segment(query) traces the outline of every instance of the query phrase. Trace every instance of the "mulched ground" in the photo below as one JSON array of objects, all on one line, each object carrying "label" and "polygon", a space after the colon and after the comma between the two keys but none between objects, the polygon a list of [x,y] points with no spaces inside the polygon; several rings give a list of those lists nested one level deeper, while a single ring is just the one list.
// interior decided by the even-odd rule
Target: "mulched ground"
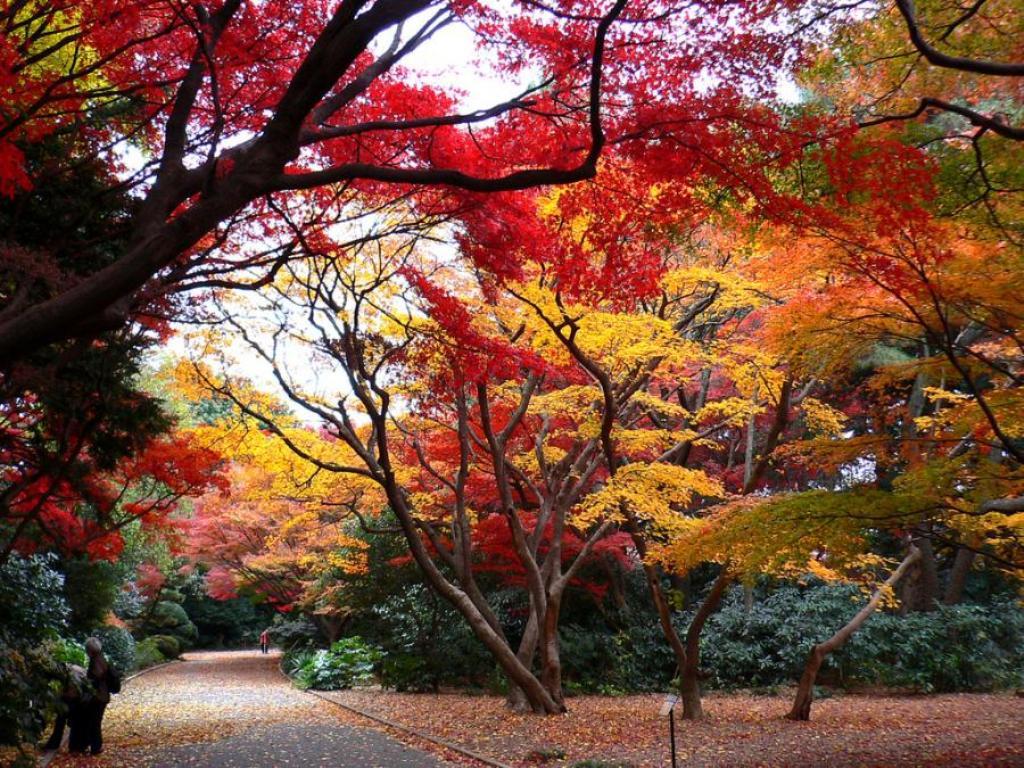
[{"label": "mulched ground", "polygon": [[[444,749],[354,715],[291,687],[277,672],[277,657],[250,652],[189,654],[187,662],[171,665],[130,681],[111,704],[105,723],[106,751],[99,759],[59,755],[50,768],[88,765],[97,768],[170,768],[174,766],[203,766],[207,768],[253,768],[257,766],[331,766],[338,768],[433,768],[472,764]],[[1024,765],[1024,699],[1010,695],[961,695],[929,696],[846,695],[816,702],[810,724],[783,720],[789,698],[713,694],[706,699],[708,720],[677,725],[680,766],[790,766],[794,768],[874,766],[932,766],[947,768]],[[469,749],[516,768],[543,765],[561,768],[582,760],[600,760],[604,766],[663,767],[669,764],[667,721],[658,717],[662,695],[571,698],[567,715],[543,717],[510,713],[499,697],[458,694],[399,694],[366,689],[324,694],[332,699]]]},{"label": "mulched ground", "polygon": [[[790,766],[794,768],[884,766],[940,766],[946,768],[979,768],[983,766],[1024,766],[1024,699],[1014,696],[961,694],[922,696],[845,695],[815,702],[810,723],[797,723],[783,719],[791,700],[780,696],[712,695],[706,698],[706,721],[677,723],[678,756],[681,766]],[[584,697],[569,699],[569,714],[551,717],[512,714],[498,697],[451,694],[399,694],[370,690],[327,693],[330,698],[460,745],[512,766],[567,766],[589,759],[644,768],[661,768],[669,764],[668,722],[657,715],[664,696]],[[543,758],[564,753],[564,758]]]},{"label": "mulched ground", "polygon": [[261,656],[257,651],[189,653],[184,662],[169,665],[127,682],[122,693],[114,697],[104,720],[104,753],[97,758],[59,754],[49,767],[89,766],[96,768],[169,768],[173,766],[203,766],[207,768],[253,768],[257,766],[333,766],[337,768],[438,768],[451,764],[419,749],[411,749],[377,729],[365,728],[367,720],[351,715],[292,687],[278,672],[276,655]]}]

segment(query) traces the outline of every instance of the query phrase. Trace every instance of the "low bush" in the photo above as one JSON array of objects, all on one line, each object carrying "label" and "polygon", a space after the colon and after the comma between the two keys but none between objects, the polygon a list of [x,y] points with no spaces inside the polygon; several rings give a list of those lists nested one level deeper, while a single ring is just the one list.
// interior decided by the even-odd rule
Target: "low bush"
[{"label": "low bush", "polygon": [[[442,685],[477,687],[490,686],[496,676],[496,666],[493,659],[472,632],[463,618],[448,604],[439,598],[423,584],[406,584],[396,588],[369,611],[372,619],[359,626],[359,634],[368,635],[383,651],[385,655],[378,667],[381,685],[395,690],[419,692],[436,690]],[[438,647],[444,648],[444,654],[435,653]]]},{"label": "low bush", "polygon": [[59,638],[52,643],[51,647],[54,660],[59,663],[72,664],[84,667],[88,665],[88,658],[84,648],[84,645],[74,640],[65,638]]},{"label": "low bush", "polygon": [[865,626],[865,634],[858,646],[862,654],[856,667],[845,671],[848,677],[860,681],[896,687],[908,687],[923,692],[986,691],[1016,687],[1024,684],[1024,612],[1015,600],[1004,600],[985,605],[938,606],[934,611],[900,616],[886,614],[873,626]]},{"label": "low bush", "polygon": [[174,659],[179,657],[182,651],[182,647],[180,642],[176,637],[168,635],[154,635],[149,638],[162,655],[169,659]]},{"label": "low bush", "polygon": [[70,614],[70,608],[64,595],[64,577],[56,568],[58,562],[55,556],[47,554],[34,555],[26,557],[14,554],[0,568],[0,615],[4,616],[0,629],[10,636],[24,638],[30,642],[48,635],[55,637],[57,632],[66,630]]},{"label": "low bush", "polygon": [[[1011,600],[997,600],[987,605],[936,606],[933,611],[902,616],[896,613],[880,613],[871,617],[843,648],[827,657],[821,679],[840,686],[866,684],[910,688],[923,692],[989,690],[1020,685],[1024,674],[1024,611]],[[752,688],[792,683],[799,677],[811,646],[827,638],[850,619],[864,600],[856,587],[821,585],[808,586],[782,585],[757,599],[749,612],[745,611],[740,594],[730,596],[721,610],[710,618],[702,636],[702,664],[713,686],[727,688]]]},{"label": "low bush", "polygon": [[440,685],[440,678],[434,664],[429,657],[413,653],[394,652],[386,654],[382,660],[379,669],[380,678],[382,686],[401,692],[419,692],[436,691]]},{"label": "low bush", "polygon": [[198,630],[189,618],[183,607],[179,603],[169,600],[162,600],[156,604],[144,622],[142,629],[147,635],[171,635],[178,639],[183,647],[190,647],[198,638]]},{"label": "low bush", "polygon": [[136,668],[140,670],[163,663],[168,660],[160,651],[152,637],[139,641],[136,647]]},{"label": "low bush", "polygon": [[297,676],[298,670],[308,663],[317,652],[316,650],[308,648],[296,648],[291,650],[285,651],[280,662],[281,668],[288,676],[293,678]]},{"label": "low bush", "polygon": [[14,553],[0,567],[0,667],[0,744],[16,748],[10,760],[12,765],[35,765],[34,743],[38,740],[57,701],[63,672],[61,661],[81,661],[74,644],[60,637],[65,632],[70,611],[63,594],[64,579],[56,568],[56,558],[50,555],[21,556]]},{"label": "low bush", "polygon": [[671,678],[675,665],[673,654],[664,639],[655,618],[637,614],[628,616],[623,628],[615,632],[570,624],[561,627],[563,675],[568,693],[596,693],[608,695],[662,690]]},{"label": "low bush", "polygon": [[274,623],[269,632],[273,643],[287,652],[293,650],[313,648],[322,643],[320,630],[313,622],[304,616],[292,617],[279,616],[274,618]]},{"label": "low bush", "polygon": [[348,637],[336,642],[328,649],[311,652],[298,656],[292,672],[299,687],[320,690],[338,690],[352,687],[354,685],[370,681],[376,664],[382,659],[383,655],[379,649],[366,643],[359,637]]}]

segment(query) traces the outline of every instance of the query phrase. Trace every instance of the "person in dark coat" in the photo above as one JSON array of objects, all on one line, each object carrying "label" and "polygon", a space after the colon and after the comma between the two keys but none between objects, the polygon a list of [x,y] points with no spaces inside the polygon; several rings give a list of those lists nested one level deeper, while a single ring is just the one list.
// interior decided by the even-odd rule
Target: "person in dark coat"
[{"label": "person in dark coat", "polygon": [[77,716],[82,694],[86,686],[87,669],[73,664],[66,664],[64,682],[54,726],[51,736],[43,748],[48,751],[58,750],[62,743],[66,726]]},{"label": "person in dark coat", "polygon": [[110,689],[111,669],[102,652],[102,644],[98,638],[90,637],[86,642],[85,647],[89,660],[87,672],[87,686],[77,706],[72,707],[69,718],[71,728],[69,748],[71,752],[84,753],[88,748],[94,756],[100,754],[103,748],[102,735],[102,719],[111,695]]}]

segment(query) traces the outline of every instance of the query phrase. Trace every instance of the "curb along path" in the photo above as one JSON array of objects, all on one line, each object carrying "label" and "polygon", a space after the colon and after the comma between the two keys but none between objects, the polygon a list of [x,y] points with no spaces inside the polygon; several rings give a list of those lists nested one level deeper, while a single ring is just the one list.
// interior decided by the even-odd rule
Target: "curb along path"
[{"label": "curb along path", "polygon": [[493,760],[454,743],[408,727],[343,703],[332,698],[327,694],[315,691],[305,691],[309,694],[329,703],[334,706],[393,729],[432,743],[465,756],[476,762],[495,768],[512,768],[512,766]]},{"label": "curb along path", "polygon": [[[471,761],[495,768],[512,768],[512,766],[497,761],[470,750],[465,747],[382,717],[339,701],[332,697],[330,693],[313,690],[303,690],[305,694],[313,696],[342,710],[356,715],[395,731],[406,734],[469,758]],[[284,671],[279,663],[277,667],[279,674],[294,688],[294,684]]]}]

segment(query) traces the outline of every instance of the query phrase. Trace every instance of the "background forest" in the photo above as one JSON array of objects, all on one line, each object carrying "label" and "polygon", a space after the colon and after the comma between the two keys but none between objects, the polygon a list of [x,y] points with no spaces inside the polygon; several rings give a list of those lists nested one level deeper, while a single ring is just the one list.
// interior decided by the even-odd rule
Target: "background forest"
[{"label": "background forest", "polygon": [[[0,743],[35,742],[54,711],[63,661],[83,661],[82,640],[96,634],[123,673],[179,657],[185,649],[252,646],[267,626],[299,686],[330,690],[374,682],[395,691],[479,690],[503,695],[515,710],[551,715],[572,707],[572,695],[677,690],[685,718],[700,719],[707,689],[796,690],[788,717],[808,720],[815,697],[838,690],[993,691],[1024,686],[1024,311],[1024,63],[1024,14],[1015,0],[922,3],[574,2],[561,5],[416,2],[301,3],[1,2],[0,93],[0,617]],[[516,95],[480,110],[418,70],[413,53],[452,23],[476,36],[480,66],[523,86]]]}]

